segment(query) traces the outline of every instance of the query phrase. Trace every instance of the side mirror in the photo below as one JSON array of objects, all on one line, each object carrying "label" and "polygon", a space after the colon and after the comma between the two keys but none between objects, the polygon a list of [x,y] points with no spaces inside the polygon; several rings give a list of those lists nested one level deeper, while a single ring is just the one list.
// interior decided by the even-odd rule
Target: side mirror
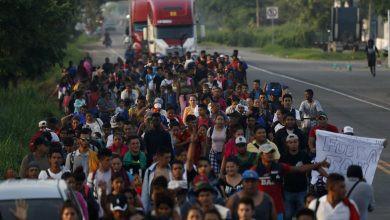
[{"label": "side mirror", "polygon": [[147,30],[146,26],[144,29],[143,27],[143,38],[145,41],[148,37]]}]

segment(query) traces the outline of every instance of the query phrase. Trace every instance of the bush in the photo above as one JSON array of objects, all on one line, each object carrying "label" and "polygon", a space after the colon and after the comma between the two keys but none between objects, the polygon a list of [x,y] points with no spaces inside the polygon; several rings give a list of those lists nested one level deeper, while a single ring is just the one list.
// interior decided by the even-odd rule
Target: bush
[{"label": "bush", "polygon": [[[256,29],[242,29],[233,31],[228,29],[214,30],[209,30],[206,35],[206,41],[210,41],[228,45],[231,46],[256,47],[263,47],[268,44],[272,43],[272,27],[264,27],[258,30]],[[274,43],[286,48],[299,47],[306,47],[312,45],[315,39],[315,31],[310,27],[306,25],[300,25],[293,23],[289,23],[282,25],[278,26],[274,26]]]}]

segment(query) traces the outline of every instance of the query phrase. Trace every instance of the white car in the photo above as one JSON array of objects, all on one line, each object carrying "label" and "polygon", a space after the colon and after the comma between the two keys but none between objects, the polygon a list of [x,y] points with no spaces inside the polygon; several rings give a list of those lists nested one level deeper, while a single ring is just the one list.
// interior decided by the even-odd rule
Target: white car
[{"label": "white car", "polygon": [[27,204],[27,220],[36,219],[45,220],[60,219],[60,214],[64,201],[71,201],[78,208],[79,216],[83,217],[79,219],[84,219],[80,206],[72,191],[68,186],[64,180],[33,180],[23,179],[21,180],[9,180],[0,182],[0,219],[16,219],[10,211],[10,209],[15,210],[15,200],[24,200]]}]

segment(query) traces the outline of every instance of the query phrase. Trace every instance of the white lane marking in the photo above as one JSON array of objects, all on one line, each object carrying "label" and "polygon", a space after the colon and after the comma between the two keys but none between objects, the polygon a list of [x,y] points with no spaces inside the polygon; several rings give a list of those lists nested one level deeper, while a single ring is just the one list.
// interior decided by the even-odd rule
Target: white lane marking
[{"label": "white lane marking", "polygon": [[312,83],[298,79],[282,74],[277,73],[261,68],[251,65],[247,65],[250,67],[257,70],[261,71],[270,75],[287,79],[304,84],[321,89],[333,93],[352,99],[369,105],[380,108],[385,110],[390,111],[390,108],[371,102],[363,99],[359,98],[353,96],[336,90],[324,87],[323,86]]}]

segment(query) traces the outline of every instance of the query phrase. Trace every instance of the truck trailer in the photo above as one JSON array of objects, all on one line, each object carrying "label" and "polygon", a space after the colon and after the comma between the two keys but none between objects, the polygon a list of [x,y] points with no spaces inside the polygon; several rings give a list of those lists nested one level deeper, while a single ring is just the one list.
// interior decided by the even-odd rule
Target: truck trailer
[{"label": "truck trailer", "polygon": [[146,40],[149,54],[155,54],[158,56],[164,56],[168,54],[173,54],[176,52],[182,55],[187,52],[195,52],[197,44],[196,36],[196,32],[194,0],[149,0],[147,8],[147,26],[144,30],[144,39]]}]

